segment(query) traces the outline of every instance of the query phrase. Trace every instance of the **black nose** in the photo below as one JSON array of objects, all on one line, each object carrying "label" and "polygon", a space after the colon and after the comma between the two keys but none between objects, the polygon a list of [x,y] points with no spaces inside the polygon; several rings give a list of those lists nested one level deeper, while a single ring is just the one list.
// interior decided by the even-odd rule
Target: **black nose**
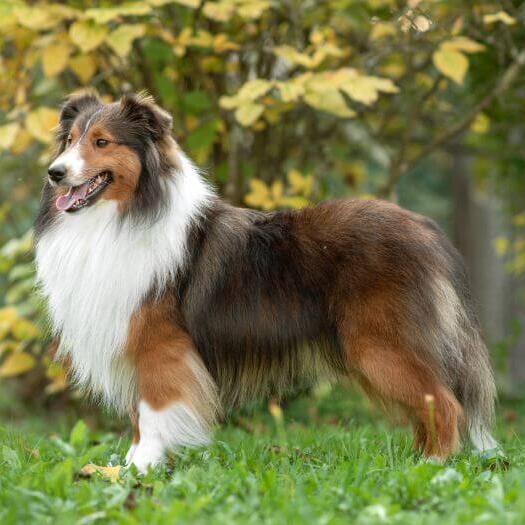
[{"label": "black nose", "polygon": [[57,182],[61,181],[66,175],[66,169],[64,165],[59,165],[53,167],[53,166],[48,169],[48,173],[49,177],[52,181]]}]

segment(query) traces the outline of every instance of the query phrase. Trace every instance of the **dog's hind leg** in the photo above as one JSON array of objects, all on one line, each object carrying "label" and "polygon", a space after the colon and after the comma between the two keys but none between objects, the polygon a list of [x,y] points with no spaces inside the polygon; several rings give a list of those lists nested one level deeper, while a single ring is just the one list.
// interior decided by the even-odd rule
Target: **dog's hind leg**
[{"label": "dog's hind leg", "polygon": [[130,332],[129,354],[136,368],[137,386],[137,397],[136,402],[137,424],[134,441],[127,456],[127,463],[136,465],[140,472],[145,472],[149,466],[162,463],[165,459],[167,452],[179,446],[187,445],[191,446],[207,444],[219,409],[218,400],[215,384],[202,362],[188,334],[177,326],[172,319],[167,320],[160,308],[142,309]]},{"label": "dog's hind leg", "polygon": [[432,372],[432,368],[414,355],[383,342],[362,338],[358,344],[354,343],[349,351],[350,366],[364,379],[368,387],[365,391],[372,397],[378,397],[384,401],[386,405],[393,404],[399,405],[414,423],[415,446],[422,446],[425,456],[444,459],[457,449],[459,442],[459,433],[458,426],[462,416],[461,406],[452,393]]}]

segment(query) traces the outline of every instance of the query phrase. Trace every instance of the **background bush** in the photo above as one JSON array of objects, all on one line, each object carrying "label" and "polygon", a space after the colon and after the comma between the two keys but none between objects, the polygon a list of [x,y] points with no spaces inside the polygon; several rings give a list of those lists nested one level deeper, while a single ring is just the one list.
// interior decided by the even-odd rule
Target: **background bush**
[{"label": "background bush", "polygon": [[[53,148],[53,129],[57,122],[58,109],[67,94],[84,88],[95,89],[108,101],[115,100],[124,92],[146,90],[174,116],[174,133],[182,148],[204,169],[212,183],[233,203],[262,209],[299,208],[324,198],[376,196],[393,199],[408,207],[431,215],[442,223],[465,252],[474,236],[484,235],[483,226],[459,221],[463,208],[461,178],[466,172],[470,189],[498,199],[498,213],[505,224],[490,241],[504,260],[515,290],[521,289],[521,276],[525,270],[524,127],[525,10],[521,2],[392,0],[150,0],[146,2],[28,2],[5,0],[0,5],[0,244],[0,286],[4,293],[0,313],[0,378],[19,377],[17,395],[29,399],[37,386],[53,396],[67,387],[64,371],[49,359],[43,308],[35,292],[30,229],[38,207],[39,192]],[[513,333],[510,328],[499,348],[504,354]],[[509,322],[520,316],[520,296]],[[474,267],[480,254],[470,254]]]}]

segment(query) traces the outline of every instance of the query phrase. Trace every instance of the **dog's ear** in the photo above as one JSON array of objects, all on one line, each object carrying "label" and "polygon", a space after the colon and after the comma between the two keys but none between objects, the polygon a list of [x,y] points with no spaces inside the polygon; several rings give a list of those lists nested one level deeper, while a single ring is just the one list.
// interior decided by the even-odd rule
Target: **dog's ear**
[{"label": "dog's ear", "polygon": [[127,121],[139,124],[147,130],[154,141],[158,141],[171,134],[172,122],[172,117],[165,111],[157,105],[152,97],[144,93],[137,94],[127,94],[122,97],[120,103],[120,111]]},{"label": "dog's ear", "polygon": [[98,96],[94,93],[89,92],[81,94],[71,95],[62,106],[59,120],[61,125],[64,126],[71,125],[77,116],[82,112],[89,108],[98,107],[102,105],[102,102]]},{"label": "dog's ear", "polygon": [[88,109],[100,107],[103,103],[96,94],[92,92],[70,95],[62,106],[59,119],[59,125],[57,135],[57,140],[60,148],[62,148],[75,120],[78,115]]}]

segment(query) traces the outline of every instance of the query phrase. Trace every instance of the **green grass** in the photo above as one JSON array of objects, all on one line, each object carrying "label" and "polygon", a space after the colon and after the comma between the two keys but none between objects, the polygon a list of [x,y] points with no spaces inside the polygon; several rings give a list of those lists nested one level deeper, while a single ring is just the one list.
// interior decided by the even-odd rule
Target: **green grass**
[{"label": "green grass", "polygon": [[144,477],[122,470],[118,483],[111,483],[97,474],[87,479],[79,475],[80,467],[90,462],[101,465],[121,463],[129,442],[128,434],[87,428],[81,421],[72,428],[67,419],[32,418],[7,422],[0,429],[0,521],[3,525],[18,524],[162,523],[223,524],[246,523],[321,524],[368,523],[424,524],[525,523],[525,454],[521,441],[520,407],[500,406],[501,419],[497,433],[505,448],[509,464],[475,456],[466,451],[441,466],[424,462],[411,451],[411,438],[405,430],[392,430],[382,417],[353,394],[337,389],[323,396],[300,398],[285,408],[283,426],[273,420],[265,410],[256,411],[254,415],[238,417],[217,431],[215,445],[207,449],[181,450],[173,456],[170,467],[156,469]]}]

